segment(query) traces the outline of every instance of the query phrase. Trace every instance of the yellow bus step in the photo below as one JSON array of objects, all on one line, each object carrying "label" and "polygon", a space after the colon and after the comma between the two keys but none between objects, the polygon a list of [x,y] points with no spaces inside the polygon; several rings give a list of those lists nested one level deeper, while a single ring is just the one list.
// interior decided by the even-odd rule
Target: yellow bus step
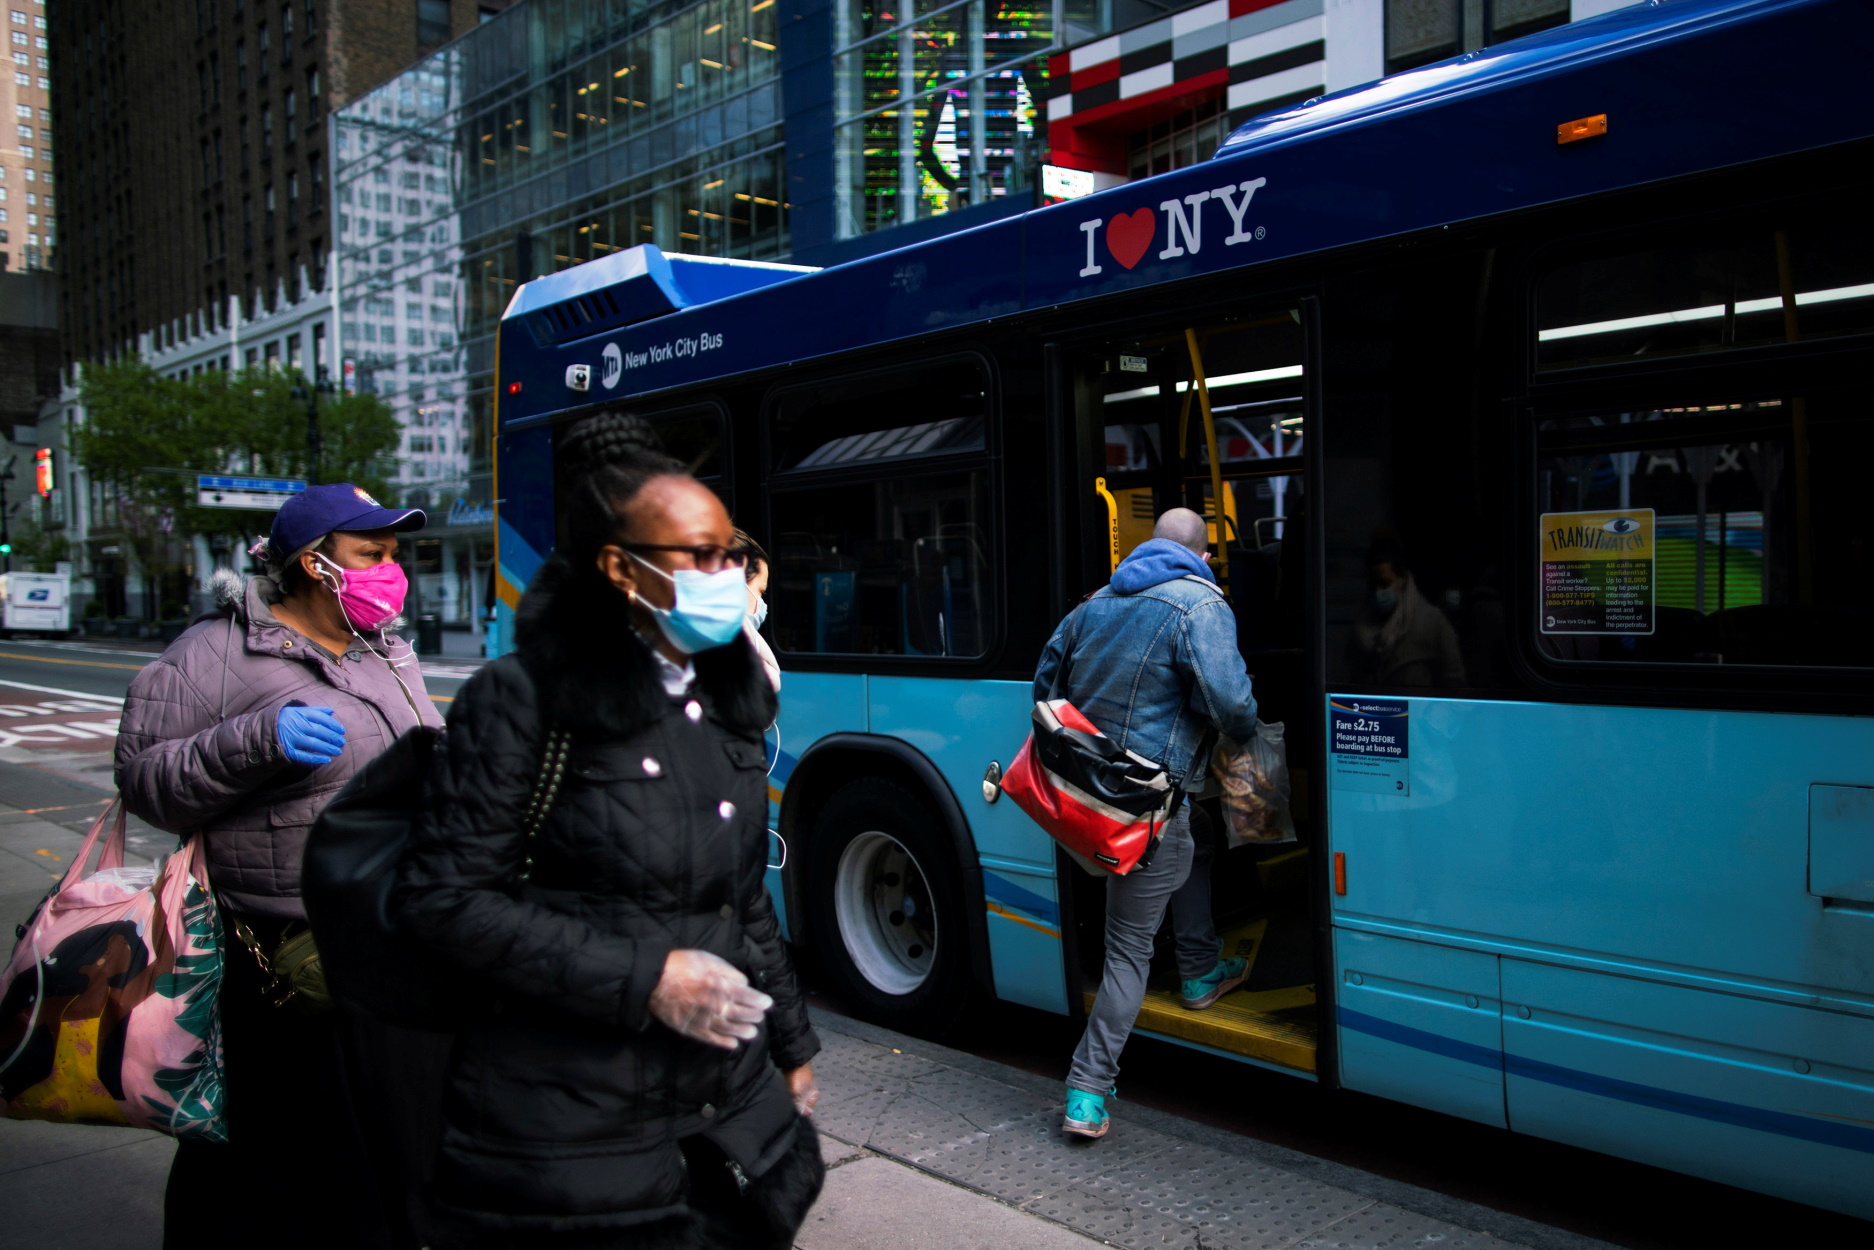
[{"label": "yellow bus step", "polygon": [[[1312,985],[1256,992],[1234,992],[1203,1011],[1184,1010],[1176,993],[1149,990],[1135,1023],[1138,1029],[1191,1042],[1305,1072],[1316,1072],[1316,1024],[1313,1008],[1315,997]],[[1095,993],[1086,993],[1085,1004],[1090,1013],[1095,999]]]}]

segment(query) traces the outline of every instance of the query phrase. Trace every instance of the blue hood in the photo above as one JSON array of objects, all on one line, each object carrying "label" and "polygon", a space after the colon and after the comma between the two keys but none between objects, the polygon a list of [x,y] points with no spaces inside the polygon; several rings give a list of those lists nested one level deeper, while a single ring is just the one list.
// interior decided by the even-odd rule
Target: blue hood
[{"label": "blue hood", "polygon": [[1129,595],[1186,575],[1195,575],[1212,582],[1216,580],[1206,561],[1179,543],[1164,539],[1151,539],[1141,544],[1124,559],[1112,576],[1110,585],[1116,594]]}]

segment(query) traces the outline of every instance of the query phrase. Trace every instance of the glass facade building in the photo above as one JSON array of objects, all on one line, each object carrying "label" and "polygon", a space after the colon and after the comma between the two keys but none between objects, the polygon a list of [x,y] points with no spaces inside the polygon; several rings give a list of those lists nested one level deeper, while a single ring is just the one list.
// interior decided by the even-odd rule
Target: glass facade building
[{"label": "glass facade building", "polygon": [[397,476],[404,503],[432,511],[413,566],[422,609],[465,623],[483,594],[491,550],[491,422],[495,328],[519,282],[645,241],[671,251],[778,260],[789,251],[781,140],[776,0],[643,3],[639,0],[532,0],[509,10],[333,115],[336,300],[344,386],[381,394],[405,426]]},{"label": "glass facade building", "polygon": [[1054,47],[1058,13],[1048,0],[910,0],[841,0],[835,12],[836,151],[839,237],[851,237],[955,211],[1030,188],[1033,169],[1046,152],[1046,126],[1040,115],[1048,69],[1045,54]]}]

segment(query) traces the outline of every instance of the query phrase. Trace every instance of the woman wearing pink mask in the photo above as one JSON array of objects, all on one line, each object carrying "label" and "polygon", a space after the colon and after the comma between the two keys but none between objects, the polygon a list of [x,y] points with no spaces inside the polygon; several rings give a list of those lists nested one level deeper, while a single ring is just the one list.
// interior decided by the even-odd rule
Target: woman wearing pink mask
[{"label": "woman wearing pink mask", "polygon": [[[400,534],[424,525],[422,511],[384,508],[362,489],[343,483],[311,487],[281,508],[263,549],[265,572],[244,581],[230,572],[216,576],[220,611],[200,619],[136,677],[128,693],[115,751],[116,780],[128,809],[161,829],[205,833],[210,880],[222,904],[224,929],[221,1013],[230,1143],[179,1142],[168,1185],[165,1227],[192,1247],[254,1244],[377,1247],[411,1243],[398,1160],[382,1152],[396,1130],[364,1132],[349,1108],[383,1100],[370,1083],[409,1059],[389,1059],[381,1026],[277,1000],[262,962],[306,924],[300,898],[300,857],[318,813],[358,770],[416,725],[441,725],[410,646],[389,631],[402,610],[407,582],[395,559]],[[322,1195],[281,1219],[282,1177],[298,1192]]]}]

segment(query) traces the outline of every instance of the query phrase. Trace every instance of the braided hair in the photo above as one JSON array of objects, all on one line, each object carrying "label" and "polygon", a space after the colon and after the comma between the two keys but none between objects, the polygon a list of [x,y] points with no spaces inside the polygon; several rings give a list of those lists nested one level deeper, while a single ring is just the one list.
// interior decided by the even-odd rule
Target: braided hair
[{"label": "braided hair", "polygon": [[657,477],[690,477],[685,466],[667,453],[651,425],[640,416],[624,412],[606,412],[582,420],[563,435],[558,448],[560,471],[567,484],[564,551],[575,570],[595,570],[600,548],[618,541],[627,508],[644,486]]}]

